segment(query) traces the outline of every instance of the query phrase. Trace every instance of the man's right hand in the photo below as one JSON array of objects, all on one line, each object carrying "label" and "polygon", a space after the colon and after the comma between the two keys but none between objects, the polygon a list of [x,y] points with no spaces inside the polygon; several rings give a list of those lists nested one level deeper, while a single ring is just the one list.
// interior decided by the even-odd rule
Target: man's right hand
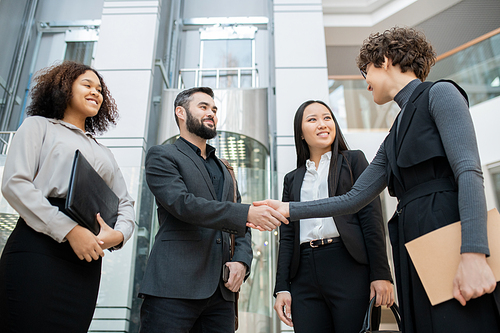
[{"label": "man's right hand", "polygon": [[261,206],[250,206],[248,213],[247,220],[247,226],[262,231],[271,231],[278,227],[283,223],[288,224],[288,220],[281,214],[269,206],[263,205]]},{"label": "man's right hand", "polygon": [[291,316],[291,304],[292,300],[291,295],[289,292],[279,292],[277,295],[275,303],[274,308],[278,315],[281,321],[282,321],[287,325],[293,328],[293,324]]}]

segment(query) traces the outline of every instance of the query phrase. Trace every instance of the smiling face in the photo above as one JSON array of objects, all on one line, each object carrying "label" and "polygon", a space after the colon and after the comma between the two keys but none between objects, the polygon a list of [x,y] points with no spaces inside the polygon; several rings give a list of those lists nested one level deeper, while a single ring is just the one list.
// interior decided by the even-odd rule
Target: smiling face
[{"label": "smiling face", "polygon": [[192,95],[192,99],[189,104],[189,108],[185,110],[186,114],[186,127],[188,131],[204,139],[212,139],[216,134],[216,127],[218,120],[216,113],[217,111],[214,100],[208,95],[202,92],[198,92]]},{"label": "smiling face", "polygon": [[317,103],[312,103],[305,108],[302,119],[302,136],[309,148],[311,154],[316,153],[323,154],[331,150],[331,146],[336,136],[336,127],[331,113],[324,105]]},{"label": "smiling face", "polygon": [[74,120],[84,120],[88,117],[93,117],[97,114],[103,102],[102,89],[100,81],[97,75],[92,71],[88,70],[83,74],[77,77],[72,86],[71,99],[65,111],[64,118]]}]

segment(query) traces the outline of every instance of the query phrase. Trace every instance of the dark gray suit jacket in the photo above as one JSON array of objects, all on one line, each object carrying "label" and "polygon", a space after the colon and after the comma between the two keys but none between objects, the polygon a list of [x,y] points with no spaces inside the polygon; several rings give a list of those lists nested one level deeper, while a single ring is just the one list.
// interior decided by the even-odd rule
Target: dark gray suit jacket
[{"label": "dark gray suit jacket", "polygon": [[252,257],[250,229],[246,227],[249,205],[233,203],[233,184],[231,176],[224,165],[218,160],[224,175],[222,201],[217,201],[217,197],[209,175],[199,156],[183,140],[178,140],[173,144],[153,146],[148,152],[146,159],[146,180],[150,189],[155,196],[158,209],[158,219],[160,226],[148,262],[139,294],[160,297],[188,299],[203,299],[211,297],[219,284],[225,300],[234,300],[234,294],[224,286],[221,277],[223,264],[229,260],[230,233],[234,233],[236,237],[233,261],[243,262],[250,271]]}]

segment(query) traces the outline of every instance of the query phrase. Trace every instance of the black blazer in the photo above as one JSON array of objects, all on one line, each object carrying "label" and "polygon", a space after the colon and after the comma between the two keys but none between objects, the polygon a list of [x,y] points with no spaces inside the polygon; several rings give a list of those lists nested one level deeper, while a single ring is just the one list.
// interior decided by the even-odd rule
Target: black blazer
[{"label": "black blazer", "polygon": [[146,180],[150,189],[155,196],[158,209],[158,219],[160,226],[147,265],[139,295],[187,299],[202,299],[211,297],[219,284],[225,300],[234,300],[234,294],[223,286],[221,278],[223,264],[229,260],[230,233],[236,234],[234,261],[243,262],[250,270],[252,258],[251,241],[251,232],[246,226],[249,205],[233,203],[233,184],[231,176],[225,166],[218,160],[224,175],[222,201],[217,201],[216,193],[208,173],[199,156],[182,140],[178,140],[173,144],[154,146],[148,152],[146,159]]},{"label": "black blazer", "polygon": [[[370,266],[370,280],[388,280],[392,282],[386,251],[385,236],[380,198],[376,198],[373,202],[362,209],[358,213],[334,217],[336,225],[345,246],[352,257],[358,262]],[[281,291],[290,291],[290,283],[298,271],[300,256],[300,221],[291,221],[288,225],[281,224],[280,229],[280,241],[275,289],[275,293]],[[330,170],[330,176],[333,171],[338,182],[336,194],[329,193],[329,196],[340,195],[349,191],[356,180],[368,165],[367,161],[363,153],[358,150],[343,151],[345,158],[339,153],[336,170]],[[303,166],[285,175],[282,201],[300,201],[300,195],[303,179],[307,168]],[[348,162],[351,168],[350,172]]]}]

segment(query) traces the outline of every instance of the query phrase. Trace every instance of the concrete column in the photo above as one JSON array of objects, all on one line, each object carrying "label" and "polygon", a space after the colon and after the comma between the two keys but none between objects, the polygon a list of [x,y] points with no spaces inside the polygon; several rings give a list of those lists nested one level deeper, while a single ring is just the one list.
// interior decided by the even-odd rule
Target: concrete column
[{"label": "concrete column", "polygon": [[[99,141],[112,150],[127,182],[129,191],[136,201],[136,212],[138,212],[138,202],[142,173],[143,160],[145,152],[154,68],[161,1],[120,1],[106,0],[103,6],[102,19],[94,66],[103,76],[118,106],[120,116],[117,126],[108,131]],[[138,296],[132,294],[134,284],[133,280],[137,231],[122,250],[111,253],[107,252],[103,262],[103,271],[97,307],[90,331],[95,332],[128,332],[132,299]]]},{"label": "concrete column", "polygon": [[282,193],[282,181],[286,173],[294,169],[296,165],[296,157],[293,136],[293,119],[295,112],[300,105],[307,100],[313,99],[328,102],[328,77],[325,40],[323,21],[322,0],[274,0],[274,32],[275,54],[276,88],[277,148],[277,165],[279,188],[279,193]]}]

